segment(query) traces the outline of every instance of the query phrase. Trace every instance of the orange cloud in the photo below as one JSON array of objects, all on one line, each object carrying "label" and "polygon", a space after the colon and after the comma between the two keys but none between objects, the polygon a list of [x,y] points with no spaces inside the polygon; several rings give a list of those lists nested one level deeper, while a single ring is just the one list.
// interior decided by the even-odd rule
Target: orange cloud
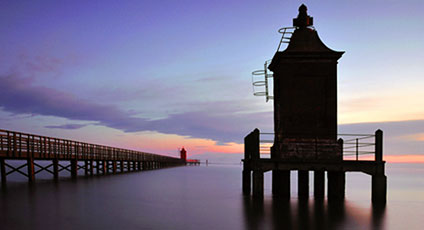
[{"label": "orange cloud", "polygon": [[384,155],[384,160],[390,163],[424,163],[424,155],[386,155],[385,157]]},{"label": "orange cloud", "polygon": [[359,95],[345,95],[341,92],[339,104],[339,123],[342,124],[369,122],[382,122],[408,120],[419,120],[424,118],[424,104],[422,100],[424,96],[424,91],[422,91],[421,87],[411,87],[407,90],[403,89],[391,90],[387,90],[384,92],[380,92],[377,94],[373,92]]},{"label": "orange cloud", "polygon": [[424,133],[419,133],[417,134],[413,134],[400,137],[405,140],[414,141],[424,141]]}]

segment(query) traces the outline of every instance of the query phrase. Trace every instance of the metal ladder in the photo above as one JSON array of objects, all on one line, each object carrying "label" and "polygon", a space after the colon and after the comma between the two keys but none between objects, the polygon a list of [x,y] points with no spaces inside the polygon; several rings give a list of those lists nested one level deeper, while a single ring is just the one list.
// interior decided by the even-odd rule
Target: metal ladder
[{"label": "metal ladder", "polygon": [[282,36],[279,43],[277,50],[277,52],[280,51],[282,43],[289,43],[292,35],[297,27],[284,27],[278,30],[278,32],[282,34]]}]

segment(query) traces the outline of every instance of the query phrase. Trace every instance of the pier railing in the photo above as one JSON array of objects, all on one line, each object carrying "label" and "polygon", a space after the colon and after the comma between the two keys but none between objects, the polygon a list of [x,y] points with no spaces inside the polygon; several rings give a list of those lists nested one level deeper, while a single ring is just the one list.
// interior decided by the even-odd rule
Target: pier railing
[{"label": "pier railing", "polygon": [[[53,174],[53,179],[58,180],[60,171],[69,171],[73,179],[77,178],[79,169],[83,169],[86,176],[91,175],[100,175],[156,169],[193,164],[192,162],[187,162],[183,159],[143,152],[100,145],[58,138],[37,135],[0,129],[0,172],[2,185],[6,183],[6,177],[15,172],[19,173],[27,177],[29,182],[35,181],[35,175],[43,171]],[[9,160],[18,160],[13,164],[9,164]],[[39,161],[50,162],[46,164],[39,164]]]},{"label": "pier railing", "polygon": [[166,156],[143,152],[106,146],[81,142],[77,141],[57,138],[12,131],[6,130],[0,130],[0,157],[12,159],[24,159],[28,158],[41,159],[65,159],[88,160],[114,160],[137,161],[157,161],[178,162],[182,159],[173,157]]}]

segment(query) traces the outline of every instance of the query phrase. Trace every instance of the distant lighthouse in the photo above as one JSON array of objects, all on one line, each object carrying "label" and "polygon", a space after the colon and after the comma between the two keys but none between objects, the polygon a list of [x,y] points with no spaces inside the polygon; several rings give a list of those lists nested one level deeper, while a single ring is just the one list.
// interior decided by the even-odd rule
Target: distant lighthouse
[{"label": "distant lighthouse", "polygon": [[187,153],[184,147],[182,147],[182,149],[180,151],[180,158],[186,162],[187,160]]}]

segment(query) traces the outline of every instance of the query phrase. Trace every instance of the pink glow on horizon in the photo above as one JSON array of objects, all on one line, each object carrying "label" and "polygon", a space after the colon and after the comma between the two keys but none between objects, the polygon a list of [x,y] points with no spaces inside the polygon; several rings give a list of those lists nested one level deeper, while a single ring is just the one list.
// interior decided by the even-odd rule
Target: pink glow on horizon
[{"label": "pink glow on horizon", "polygon": [[[424,155],[385,155],[384,157],[383,155],[383,160],[389,163],[424,163]],[[366,156],[361,156],[360,155],[359,160],[375,160],[374,155],[370,155]],[[351,157],[345,157],[344,160],[355,160],[355,157],[353,156],[349,156]]]}]

